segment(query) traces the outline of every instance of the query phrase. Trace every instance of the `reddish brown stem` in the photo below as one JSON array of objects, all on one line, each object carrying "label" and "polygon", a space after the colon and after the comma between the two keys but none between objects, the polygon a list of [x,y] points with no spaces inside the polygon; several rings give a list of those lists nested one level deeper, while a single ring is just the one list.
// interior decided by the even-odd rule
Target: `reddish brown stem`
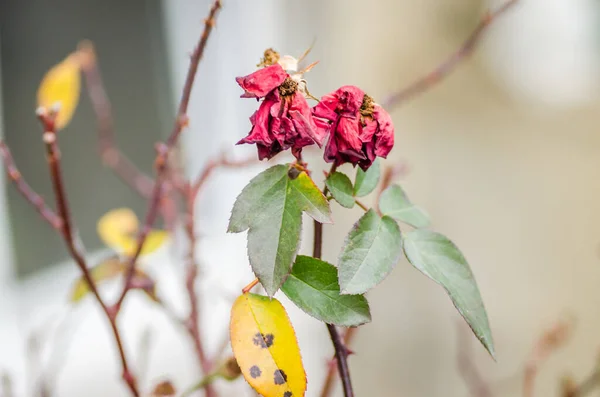
[{"label": "reddish brown stem", "polygon": [[[112,107],[105,90],[98,64],[95,50],[92,43],[84,40],[79,46],[78,53],[87,86],[87,90],[97,121],[98,126],[97,131],[100,157],[105,166],[109,167],[119,177],[145,199],[150,199],[153,192],[154,180],[142,172],[118,147],[115,140]],[[170,229],[174,224],[177,210],[174,198],[166,194],[159,211]],[[175,185],[178,180],[174,174],[175,170],[169,169],[169,181]]]},{"label": "reddish brown stem", "polygon": [[[328,368],[328,372],[321,392],[319,397],[329,397],[333,391],[333,387],[335,383],[337,371],[336,363],[336,359],[335,355],[331,359]],[[355,335],[358,328],[348,328],[344,334],[343,341],[347,351],[348,347],[352,341],[352,340]]]},{"label": "reddish brown stem", "polygon": [[112,107],[105,90],[97,62],[96,55],[93,45],[87,41],[80,44],[79,51],[83,72],[87,85],[87,91],[94,111],[96,115],[98,127],[97,131],[99,146],[100,156],[104,164],[114,170],[117,175],[143,197],[149,199],[151,196],[154,181],[135,166],[118,148],[115,142],[114,131],[114,125],[112,113]]},{"label": "reddish brown stem", "polygon": [[[202,343],[202,338],[200,333],[199,312],[197,297],[195,286],[198,270],[196,262],[196,253],[195,249],[197,243],[195,229],[195,196],[190,185],[187,185],[186,190],[186,218],[185,227],[190,244],[188,253],[186,269],[186,288],[190,305],[190,311],[186,325],[194,344],[199,363],[205,376],[211,372],[211,364],[206,355]],[[216,396],[215,391],[210,383],[205,388],[207,397]]]},{"label": "reddish brown stem", "polygon": [[161,144],[157,145],[156,172],[157,174],[148,210],[145,218],[144,225],[138,234],[136,250],[129,260],[127,268],[124,287],[116,304],[117,312],[121,305],[130,288],[130,284],[135,272],[135,265],[147,236],[156,218],[162,195],[165,182],[165,175],[167,167],[169,152],[175,145],[183,129],[188,123],[187,110],[198,66],[203,55],[205,47],[211,32],[215,24],[215,18],[218,11],[221,7],[221,0],[216,0],[211,7],[208,18],[205,21],[205,28],[195,49],[192,55],[175,123],[172,131],[165,144]]},{"label": "reddish brown stem", "polygon": [[[326,324],[334,349],[338,368],[342,381],[345,397],[353,397],[354,395],[349,369],[348,362],[347,364],[348,351],[335,325],[330,324]],[[322,234],[323,226],[320,222],[314,221],[313,257],[320,259],[322,256],[323,232]],[[337,169],[335,162],[328,173],[331,174]],[[323,195],[327,195],[328,191],[328,187],[324,187],[323,191]]]},{"label": "reddish brown stem", "polygon": [[120,333],[116,324],[116,315],[105,303],[100,295],[96,285],[87,266],[84,256],[81,252],[81,243],[76,237],[76,233],[73,227],[66,192],[64,186],[60,161],[61,157],[54,125],[54,117],[48,114],[42,109],[38,115],[44,127],[44,132],[43,139],[46,146],[47,160],[59,215],[62,220],[62,235],[65,241],[68,251],[82,272],[83,276],[96,300],[100,305],[110,324],[119,353],[122,367],[122,375],[129,387],[132,393],[136,397],[140,396],[136,385],[135,378],[130,371],[123,346]]},{"label": "reddish brown stem", "polygon": [[445,61],[433,70],[408,86],[392,94],[381,105],[389,110],[413,98],[417,95],[425,91],[449,75],[455,69],[458,64],[472,54],[473,51],[487,27],[496,19],[520,0],[509,0],[493,11],[488,10],[484,15],[475,29],[472,33],[456,52],[455,52]]},{"label": "reddish brown stem", "polygon": [[0,156],[2,157],[8,178],[15,184],[17,189],[26,200],[34,206],[39,214],[56,230],[61,234],[63,223],[61,217],[56,214],[53,209],[47,206],[42,197],[31,188],[23,178],[15,163],[9,148],[4,141],[0,140]]}]

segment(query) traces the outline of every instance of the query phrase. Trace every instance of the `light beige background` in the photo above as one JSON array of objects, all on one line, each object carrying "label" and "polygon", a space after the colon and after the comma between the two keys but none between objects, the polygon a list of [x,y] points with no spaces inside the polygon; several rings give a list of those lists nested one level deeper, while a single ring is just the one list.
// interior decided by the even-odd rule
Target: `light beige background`
[{"label": "light beige background", "polygon": [[[499,362],[494,363],[472,337],[473,358],[486,379],[495,385],[496,396],[521,396],[521,370],[538,335],[568,312],[578,319],[571,342],[548,361],[537,380],[536,396],[558,395],[560,377],[571,372],[581,379],[591,371],[600,345],[600,284],[600,185],[598,178],[600,167],[599,103],[595,100],[586,101],[594,80],[581,85],[581,66],[594,56],[572,59],[573,68],[557,70],[539,95],[555,94],[557,98],[536,98],[536,93],[509,92],[497,72],[508,71],[518,74],[536,54],[535,64],[544,66],[543,56],[573,56],[569,46],[555,47],[553,55],[543,51],[503,62],[500,69],[491,63],[501,55],[513,57],[508,46],[520,31],[523,39],[535,43],[531,35],[550,27],[551,37],[539,37],[540,48],[561,37],[561,24],[551,25],[553,15],[534,1],[524,9],[518,7],[492,28],[480,51],[445,82],[393,113],[398,141],[389,162],[406,161],[411,170],[402,182],[412,199],[430,211],[436,229],[451,237],[465,253],[477,277],[494,333]],[[328,38],[319,42],[315,51],[327,72],[318,71],[321,85],[333,87],[349,81],[370,91],[377,100],[430,69],[468,35],[485,5],[474,1],[379,1],[368,5],[361,1],[330,1],[319,18]],[[354,346],[358,353],[351,361],[358,396],[464,396],[469,395],[457,371],[456,358],[458,332],[467,332],[443,290],[403,262],[399,264],[392,276],[370,294],[374,322],[361,330]],[[331,238],[327,255],[332,261],[352,219],[345,219]],[[593,52],[586,35],[578,35],[577,50]],[[543,106],[545,101],[562,103],[562,107]],[[576,1],[580,15],[588,4]],[[521,84],[528,90],[536,84]],[[577,86],[571,88],[568,78]]]}]

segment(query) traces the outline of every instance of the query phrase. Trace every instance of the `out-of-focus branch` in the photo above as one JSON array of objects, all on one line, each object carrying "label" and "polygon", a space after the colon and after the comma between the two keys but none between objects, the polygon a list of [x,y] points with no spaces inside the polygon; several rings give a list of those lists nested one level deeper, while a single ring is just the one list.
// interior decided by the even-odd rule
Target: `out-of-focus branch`
[{"label": "out-of-focus branch", "polygon": [[62,233],[62,219],[44,202],[43,198],[32,189],[23,178],[15,163],[9,148],[4,141],[0,140],[0,155],[4,163],[7,175],[14,184],[23,197],[32,205],[33,205],[39,214],[56,230],[60,233]]},{"label": "out-of-focus branch", "polygon": [[570,336],[573,326],[573,321],[569,320],[561,320],[543,333],[536,343],[532,352],[525,366],[524,372],[523,391],[523,397],[533,397],[535,381],[540,368],[552,353],[565,344]]},{"label": "out-of-focus branch", "polygon": [[408,86],[392,94],[381,105],[389,110],[404,103],[430,88],[454,71],[458,64],[472,54],[482,35],[491,23],[518,2],[520,0],[509,0],[494,10],[488,10],[484,15],[475,29],[459,49],[455,52],[440,65]]},{"label": "out-of-focus branch", "polygon": [[105,90],[97,62],[95,50],[91,42],[85,41],[80,44],[79,51],[83,73],[87,84],[87,90],[97,121],[97,131],[100,155],[104,164],[114,170],[117,175],[143,197],[147,199],[151,197],[154,181],[135,166],[117,147],[114,136],[114,125],[111,105]]},{"label": "out-of-focus branch", "polygon": [[137,248],[135,252],[129,260],[127,267],[124,287],[118,300],[115,307],[118,311],[126,295],[130,288],[131,281],[135,273],[135,265],[147,236],[153,225],[156,219],[165,184],[165,176],[167,168],[169,152],[175,145],[183,129],[187,126],[188,122],[187,110],[198,66],[203,55],[210,34],[215,24],[215,19],[218,11],[221,7],[221,0],[215,0],[211,8],[208,17],[205,21],[205,28],[195,49],[191,57],[190,65],[179,106],[175,123],[173,129],[165,144],[157,144],[156,172],[157,174],[144,224],[138,235],[137,242]]},{"label": "out-of-focus branch", "polygon": [[471,337],[469,333],[463,331],[463,324],[459,324],[458,331],[457,356],[457,368],[468,388],[472,397],[491,397],[493,396],[490,385],[484,380],[472,358],[472,351],[469,337]]},{"label": "out-of-focus branch", "polygon": [[46,148],[47,160],[59,215],[63,221],[62,226],[62,234],[70,254],[82,272],[83,276],[96,300],[100,305],[110,323],[114,338],[118,348],[122,366],[122,375],[134,396],[138,397],[139,393],[134,376],[130,371],[119,331],[116,324],[116,314],[105,303],[100,295],[82,252],[82,245],[73,226],[68,200],[63,181],[61,165],[61,156],[57,140],[57,136],[55,128],[55,114],[49,112],[43,108],[38,109],[38,117],[44,128],[43,138]]}]

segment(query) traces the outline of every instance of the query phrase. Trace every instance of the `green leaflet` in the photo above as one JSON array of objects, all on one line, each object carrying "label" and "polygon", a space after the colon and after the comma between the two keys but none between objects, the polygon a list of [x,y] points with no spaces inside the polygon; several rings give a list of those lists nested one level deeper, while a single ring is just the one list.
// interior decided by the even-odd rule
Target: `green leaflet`
[{"label": "green leaflet", "polygon": [[326,181],[326,185],[335,200],[341,205],[346,208],[351,208],[354,206],[355,202],[353,195],[353,187],[351,182],[349,178],[344,174],[340,172],[334,172],[329,175]]},{"label": "green leaflet", "polygon": [[383,215],[387,215],[395,219],[408,224],[416,228],[421,228],[429,226],[430,222],[428,214],[421,208],[411,203],[402,188],[398,185],[392,185],[385,190],[382,194],[379,201],[379,207]]},{"label": "green leaflet", "polygon": [[337,278],[337,270],[333,265],[311,257],[298,255],[290,274],[283,285],[282,290],[289,299],[305,312],[323,322],[347,327],[360,325],[371,321],[371,317],[368,303],[365,297],[361,295],[340,295],[340,289]]},{"label": "green leaflet", "polygon": [[359,197],[365,196],[372,192],[376,187],[379,181],[380,177],[380,162],[377,158],[366,172],[359,168],[357,170],[355,182],[354,187],[354,196]]},{"label": "green leaflet", "polygon": [[332,223],[329,203],[307,174],[287,165],[277,165],[266,170],[251,180],[236,200],[227,231],[237,233],[248,229],[248,256],[253,270],[269,296],[273,296],[280,287],[288,274],[299,248],[303,211],[320,223]]},{"label": "green leaflet", "polygon": [[490,328],[486,311],[473,274],[465,258],[456,246],[446,237],[441,234],[424,229],[417,229],[404,235],[404,251],[409,261],[419,270],[444,288],[452,300],[455,306],[492,357],[496,357]]},{"label": "green leaflet", "polygon": [[383,280],[388,275],[399,260],[402,253],[402,239],[399,227],[393,219],[387,216],[381,217],[371,208],[358,221],[347,236],[339,258],[338,267],[340,285],[342,294],[358,294],[363,293],[372,288]]}]

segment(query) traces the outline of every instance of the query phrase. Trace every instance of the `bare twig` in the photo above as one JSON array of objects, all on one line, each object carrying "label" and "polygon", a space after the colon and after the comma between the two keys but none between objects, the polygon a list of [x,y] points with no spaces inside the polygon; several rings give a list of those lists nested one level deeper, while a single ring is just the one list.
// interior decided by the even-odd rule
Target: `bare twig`
[{"label": "bare twig", "polygon": [[468,388],[472,397],[492,397],[492,392],[489,384],[483,378],[479,372],[476,364],[472,360],[471,355],[472,351],[469,337],[469,334],[463,331],[463,325],[459,323],[458,332],[457,355],[457,368]]},{"label": "bare twig", "polygon": [[2,157],[5,167],[7,175],[15,185],[17,189],[26,200],[33,205],[39,214],[55,229],[62,234],[62,220],[54,211],[54,210],[47,206],[42,197],[31,188],[23,178],[16,165],[9,149],[4,141],[0,140],[0,156]]},{"label": "bare twig", "polygon": [[507,0],[506,2],[493,11],[489,10],[485,13],[478,25],[472,33],[457,51],[436,68],[427,74],[401,90],[392,94],[381,105],[389,110],[411,99],[417,95],[425,91],[449,75],[455,69],[458,64],[472,54],[473,51],[487,27],[496,19],[520,0]]},{"label": "bare twig", "polygon": [[156,218],[164,188],[169,153],[176,143],[183,129],[188,123],[187,110],[198,66],[203,55],[205,47],[211,32],[215,24],[215,18],[218,11],[221,7],[221,0],[215,0],[210,10],[208,18],[205,21],[205,27],[197,46],[192,54],[187,76],[179,106],[175,123],[172,131],[166,142],[167,143],[157,145],[157,156],[156,161],[157,175],[150,201],[144,224],[138,235],[137,242],[137,249],[129,260],[126,272],[125,284],[116,305],[117,312],[129,290],[131,281],[135,273],[135,264],[148,234]]},{"label": "bare twig", "polygon": [[133,395],[137,397],[139,394],[133,374],[130,372],[119,331],[116,324],[116,314],[105,303],[100,295],[96,285],[88,268],[83,253],[80,251],[81,243],[76,236],[72,223],[69,206],[62,177],[61,163],[60,160],[61,156],[57,140],[57,136],[54,124],[54,115],[50,114],[44,109],[39,109],[38,116],[44,127],[44,132],[43,139],[46,146],[47,160],[59,215],[63,219],[62,230],[62,234],[70,254],[82,272],[83,276],[96,300],[100,305],[110,323],[114,338],[118,348],[121,361],[124,379],[128,385]]},{"label": "bare twig", "polygon": [[573,322],[569,320],[561,320],[543,333],[536,343],[529,359],[525,366],[524,372],[523,391],[523,397],[533,397],[534,386],[537,375],[541,366],[553,352],[562,346],[568,339],[571,333],[573,326]]},{"label": "bare twig", "polygon": [[154,181],[135,166],[118,148],[115,142],[114,133],[114,125],[111,105],[106,93],[97,62],[95,50],[91,42],[85,41],[80,44],[79,51],[83,73],[86,79],[87,86],[87,90],[98,124],[98,137],[100,156],[104,164],[114,170],[117,175],[143,197],[149,199],[151,196]]},{"label": "bare twig", "polygon": [[[115,140],[112,107],[105,90],[100,72],[94,47],[92,43],[87,40],[79,44],[78,53],[87,85],[87,90],[98,124],[97,131],[100,157],[105,166],[109,167],[128,185],[141,196],[146,199],[151,199],[155,181],[139,169],[118,147]],[[165,194],[160,207],[161,214],[170,230],[174,224],[177,212],[175,200],[171,195]],[[165,190],[170,191],[177,180],[175,173],[179,170],[169,169],[169,187]]]}]

